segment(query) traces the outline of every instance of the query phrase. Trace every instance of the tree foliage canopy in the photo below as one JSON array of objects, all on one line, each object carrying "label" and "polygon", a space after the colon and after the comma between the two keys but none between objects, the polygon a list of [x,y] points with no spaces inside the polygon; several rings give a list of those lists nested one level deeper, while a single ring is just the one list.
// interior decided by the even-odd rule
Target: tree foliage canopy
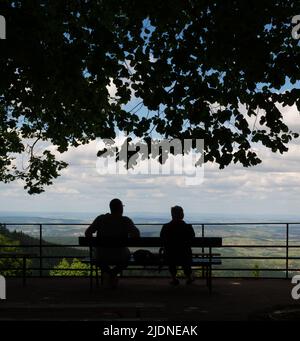
[{"label": "tree foliage canopy", "polygon": [[[297,137],[283,121],[280,105],[296,105],[300,109],[299,89],[294,86],[280,91],[287,81],[294,85],[300,79],[299,47],[291,35],[293,16],[298,14],[295,0],[248,0],[204,1],[110,0],[96,1],[86,0],[34,1],[30,0],[14,1],[4,0],[2,10],[7,22],[7,40],[1,40],[0,73],[0,181],[24,180],[29,193],[39,193],[57,177],[66,164],[57,160],[48,149],[41,156],[34,153],[35,141],[51,141],[61,154],[73,146],[85,144],[97,138],[114,138],[117,130],[125,131],[139,137],[149,137],[154,131],[166,138],[197,138],[205,140],[205,161],[217,162],[222,168],[234,161],[248,167],[262,162],[253,150],[253,143],[259,143],[275,152],[285,153],[292,138]],[[29,160],[27,169],[16,169],[12,157],[29,151]],[[111,84],[117,89],[114,96],[107,90]],[[136,105],[128,106],[134,96]]]}]

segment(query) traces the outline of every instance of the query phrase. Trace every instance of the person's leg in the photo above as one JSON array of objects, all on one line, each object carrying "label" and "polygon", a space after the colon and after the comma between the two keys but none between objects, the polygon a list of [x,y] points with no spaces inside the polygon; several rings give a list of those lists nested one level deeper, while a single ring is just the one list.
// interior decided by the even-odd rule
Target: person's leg
[{"label": "person's leg", "polygon": [[190,277],[192,273],[191,265],[188,263],[183,263],[182,266],[184,273],[186,277]]},{"label": "person's leg", "polygon": [[175,285],[175,286],[179,284],[179,280],[177,278],[177,268],[176,253],[170,250],[169,250],[165,252],[165,260],[168,265],[169,270],[172,280],[170,283],[171,285]]},{"label": "person's leg", "polygon": [[130,260],[131,255],[129,250],[127,249],[123,250],[123,248],[118,255],[119,256],[115,257],[114,266],[112,270],[113,275],[117,276],[120,273],[128,267]]},{"label": "person's leg", "polygon": [[118,274],[120,273],[126,269],[128,265],[128,262],[123,262],[114,266],[111,270],[111,286],[112,288],[116,288],[118,285]]},{"label": "person's leg", "polygon": [[182,265],[183,270],[185,275],[187,279],[187,284],[191,284],[194,280],[194,278],[192,272],[191,263],[189,262],[184,262]]},{"label": "person's leg", "polygon": [[169,283],[173,285],[177,285],[179,284],[179,280],[177,278],[177,268],[176,264],[171,264],[173,263],[169,264],[169,271],[171,275],[172,279],[173,280]]},{"label": "person's leg", "polygon": [[108,288],[111,287],[111,281],[112,271],[109,265],[104,263],[99,263],[98,265],[101,271],[101,283],[103,283],[104,287]]},{"label": "person's leg", "polygon": [[115,265],[113,269],[112,268],[112,273],[115,275],[117,275],[126,269],[128,265],[128,263],[122,263]]},{"label": "person's leg", "polygon": [[107,264],[99,263],[99,267],[101,271],[101,273],[105,273],[109,274],[111,273],[111,269],[109,265]]}]

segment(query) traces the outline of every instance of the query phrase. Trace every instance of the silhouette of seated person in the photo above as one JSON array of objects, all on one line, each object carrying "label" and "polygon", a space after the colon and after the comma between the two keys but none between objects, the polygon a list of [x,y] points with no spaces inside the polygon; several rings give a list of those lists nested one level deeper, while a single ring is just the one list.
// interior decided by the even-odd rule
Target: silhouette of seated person
[{"label": "silhouette of seated person", "polygon": [[191,266],[192,262],[192,252],[191,245],[192,239],[196,236],[192,225],[188,224],[183,220],[184,216],[184,212],[182,207],[178,206],[171,207],[172,220],[168,224],[163,225],[160,235],[163,241],[165,252],[165,259],[169,267],[169,270],[172,277],[171,285],[178,285],[179,281],[177,277],[177,266],[180,265],[182,266],[184,273],[187,279],[186,284],[190,284],[195,280],[193,279]]},{"label": "silhouette of seated person", "polygon": [[[120,199],[113,199],[110,203],[110,209],[111,213],[104,214],[97,217],[94,221],[88,228],[85,233],[86,237],[92,237],[95,232],[98,238],[108,239],[111,241],[116,240],[116,244],[120,240],[125,240],[128,238],[140,238],[140,233],[131,219],[123,215],[123,205]],[[117,275],[127,267],[130,259],[130,252],[127,247],[118,246],[114,247],[96,247],[96,260],[99,267],[100,267],[105,286],[113,287],[117,287]]]}]

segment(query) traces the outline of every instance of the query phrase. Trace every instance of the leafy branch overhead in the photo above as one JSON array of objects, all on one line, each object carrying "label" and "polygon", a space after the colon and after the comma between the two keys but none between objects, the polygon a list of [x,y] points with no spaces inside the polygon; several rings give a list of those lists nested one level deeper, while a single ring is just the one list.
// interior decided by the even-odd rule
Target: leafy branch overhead
[{"label": "leafy branch overhead", "polygon": [[[205,140],[205,161],[217,162],[222,168],[233,162],[249,167],[262,162],[253,150],[253,145],[257,143],[276,152],[286,152],[290,141],[299,135],[284,124],[281,110],[282,106],[295,105],[300,109],[299,89],[295,85],[300,78],[299,47],[291,35],[291,18],[297,14],[296,0],[275,0],[181,1],[131,0],[83,1],[79,0],[59,1],[7,1],[2,1],[7,24],[7,40],[1,40],[0,73],[0,181],[24,180],[29,193],[39,193],[57,177],[66,164],[55,159],[55,155],[48,150],[41,155],[29,155],[29,166],[19,170],[13,159],[14,155],[26,153],[26,140],[49,141],[61,153],[97,138],[114,138],[117,129],[139,137],[149,137],[153,132],[165,138],[196,138]],[[114,95],[109,91],[109,87],[116,89]]]}]

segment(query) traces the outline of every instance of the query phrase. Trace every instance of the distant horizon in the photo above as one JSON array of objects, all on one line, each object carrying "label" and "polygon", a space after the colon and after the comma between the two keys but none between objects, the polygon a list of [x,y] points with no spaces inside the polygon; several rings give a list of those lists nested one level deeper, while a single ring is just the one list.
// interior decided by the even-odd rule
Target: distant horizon
[{"label": "distant horizon", "polygon": [[[78,219],[92,219],[98,215],[107,213],[108,210],[99,211],[98,212],[92,211],[66,211],[64,212],[60,211],[54,212],[56,211],[0,211],[0,218],[14,218],[12,217],[21,218],[34,218],[57,219],[75,220]],[[300,214],[293,213],[287,214],[265,212],[265,214],[261,213],[248,213],[213,212],[186,212],[185,216],[186,220],[203,219],[211,219],[213,218],[230,220],[231,217],[234,220],[239,218],[242,219],[253,220],[257,218],[263,219],[265,221],[268,219],[277,221],[281,218],[287,221],[287,217],[294,221],[298,218],[299,223],[300,221]],[[125,215],[135,218],[160,219],[158,218],[167,219],[171,216],[169,212],[144,212],[133,211],[129,212],[124,212]]]}]

